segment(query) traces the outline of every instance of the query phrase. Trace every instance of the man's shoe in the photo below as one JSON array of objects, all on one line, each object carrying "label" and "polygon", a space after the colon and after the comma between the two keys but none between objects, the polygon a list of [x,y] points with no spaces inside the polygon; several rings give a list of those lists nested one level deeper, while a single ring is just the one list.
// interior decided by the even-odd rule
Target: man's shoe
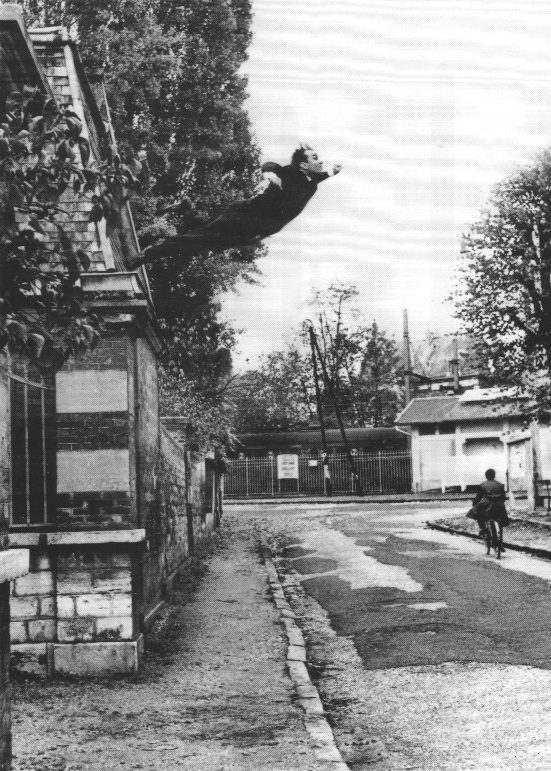
[{"label": "man's shoe", "polygon": [[127,259],[126,264],[127,269],[131,271],[136,270],[144,264],[144,252],[135,257]]}]

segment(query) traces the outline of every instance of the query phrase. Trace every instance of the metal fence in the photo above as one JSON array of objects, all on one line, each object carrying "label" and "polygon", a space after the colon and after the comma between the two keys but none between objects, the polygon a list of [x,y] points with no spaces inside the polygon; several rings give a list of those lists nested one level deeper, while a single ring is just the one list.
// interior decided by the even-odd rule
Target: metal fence
[{"label": "metal fence", "polygon": [[[298,479],[278,479],[276,456],[232,459],[228,461],[228,468],[224,483],[225,497],[242,497],[300,495],[319,495],[324,493],[324,479],[322,458],[299,455],[298,460]],[[367,493],[411,492],[411,457],[409,452],[380,452],[358,454],[354,460],[363,491]],[[329,455],[329,467],[334,494],[346,494],[356,492],[346,454]]]},{"label": "metal fence", "polygon": [[11,481],[12,525],[41,525],[51,521],[55,508],[56,482],[56,433],[55,390],[53,378],[45,379],[38,370],[27,362],[13,360],[10,376],[11,422]]}]

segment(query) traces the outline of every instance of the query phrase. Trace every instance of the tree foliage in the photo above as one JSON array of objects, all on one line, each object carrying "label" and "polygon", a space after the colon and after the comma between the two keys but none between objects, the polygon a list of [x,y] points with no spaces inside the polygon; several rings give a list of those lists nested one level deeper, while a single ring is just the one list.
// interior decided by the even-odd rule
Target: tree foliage
[{"label": "tree foliage", "polygon": [[287,350],[271,352],[264,358],[259,369],[248,371],[235,382],[229,396],[229,400],[234,409],[232,427],[235,432],[242,433],[261,431],[293,431],[317,423],[315,402],[312,402],[312,374],[309,360],[294,346],[290,346]]},{"label": "tree foliage", "polygon": [[117,153],[111,152],[108,162],[99,166],[91,161],[89,143],[82,133],[82,124],[77,114],[66,108],[60,108],[55,99],[46,96],[35,88],[25,87],[21,92],[13,90],[6,98],[0,117],[0,348],[8,345],[33,357],[39,365],[59,367],[68,356],[82,353],[96,344],[99,338],[99,319],[87,312],[77,281],[82,271],[89,270],[90,258],[84,251],[76,249],[64,225],[72,216],[64,206],[66,193],[90,200],[93,221],[106,218],[108,227],[114,227],[131,190],[139,185],[138,179]]},{"label": "tree foliage", "polygon": [[[177,210],[179,201],[190,200],[198,217],[212,216],[236,199],[250,196],[258,182],[259,151],[255,144],[244,104],[247,80],[239,73],[250,41],[251,10],[249,0],[96,0],[92,6],[85,0],[28,0],[28,10],[41,24],[62,24],[78,31],[81,54],[87,69],[103,68],[113,125],[121,151],[131,156],[141,153],[148,159],[151,183],[148,192],[133,198],[133,210],[142,247],[189,228],[189,218]],[[240,280],[253,280],[256,270],[254,260],[263,254],[262,247],[254,252],[236,249],[180,264],[175,260],[157,261],[149,270],[155,306],[168,340],[161,367],[162,407],[166,414],[194,414],[189,426],[198,438],[208,439],[218,433],[221,404],[219,396],[235,336],[233,328],[220,320],[219,293],[233,289]]]},{"label": "tree foliage", "polygon": [[488,359],[495,384],[520,385],[536,394],[541,408],[549,409],[549,374],[551,370],[551,152],[545,151],[531,164],[519,169],[495,187],[486,209],[464,237],[462,263],[459,270],[458,285],[454,295],[457,315],[467,332],[475,336]]},{"label": "tree foliage", "polygon": [[[400,358],[394,341],[381,331],[375,321],[370,324],[364,322],[353,303],[358,294],[356,287],[345,285],[332,285],[326,290],[315,293],[294,344],[285,351],[272,353],[265,357],[258,370],[246,373],[240,384],[236,398],[235,429],[239,431],[290,430],[318,424],[312,361],[309,340],[309,328],[314,329],[328,376],[335,392],[338,407],[347,425],[362,427],[388,425],[392,422],[397,412],[401,394],[399,383]],[[321,392],[322,407],[327,425],[334,428],[338,425],[333,400],[318,363]]]},{"label": "tree foliage", "polygon": [[[303,324],[303,337],[305,341],[309,327],[314,329],[341,414],[348,424],[362,427],[382,425],[392,423],[398,408],[400,393],[398,377],[400,361],[395,342],[380,330],[376,322],[366,324],[353,304],[359,293],[354,286],[333,284],[325,291],[315,293],[311,303],[311,311]],[[322,389],[322,399],[325,410],[329,415],[333,415],[334,407],[325,383]]]}]

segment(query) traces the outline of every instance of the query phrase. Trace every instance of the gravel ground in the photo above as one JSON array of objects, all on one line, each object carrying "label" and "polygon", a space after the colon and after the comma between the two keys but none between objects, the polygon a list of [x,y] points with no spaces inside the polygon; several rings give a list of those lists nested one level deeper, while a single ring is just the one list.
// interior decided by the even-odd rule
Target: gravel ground
[{"label": "gravel ground", "polygon": [[[87,681],[16,681],[15,686],[14,725],[14,771],[125,771],[129,769],[208,771],[318,771],[284,665],[285,648],[277,613],[268,598],[266,573],[256,554],[256,529],[268,533],[275,551],[300,540],[303,533],[332,526],[330,507],[294,507],[230,508],[219,543],[193,596],[183,591],[158,625],[154,655],[150,655],[143,673],[133,680]],[[435,666],[415,666],[365,671],[351,637],[335,634],[323,609],[304,592],[290,562],[280,558],[278,565],[287,594],[307,640],[310,672],[320,692],[340,750],[353,771],[475,771],[547,771],[551,766],[551,723],[540,718],[551,710],[551,672],[527,666],[449,662]],[[521,521],[509,527],[506,538],[541,548],[551,548],[551,529]],[[472,521],[458,517],[441,523],[475,530]]]},{"label": "gravel ground", "polygon": [[132,680],[114,679],[102,681],[67,680],[45,681],[18,680],[14,684],[14,771],[125,771],[129,769],[149,769],[153,771],[261,771],[318,771],[302,722],[302,711],[294,703],[294,692],[285,668],[285,645],[277,612],[268,597],[266,571],[259,559],[254,533],[225,523],[215,554],[209,559],[207,571],[190,601],[189,592],[183,591],[163,618],[157,630],[157,653],[149,658],[143,673]]},{"label": "gravel ground", "polygon": [[435,666],[402,667],[365,671],[351,638],[335,635],[324,611],[295,584],[292,575],[288,577],[286,588],[306,638],[314,681],[318,688],[343,757],[354,771],[402,771],[413,768],[422,771],[543,771],[551,768],[551,726],[541,718],[551,707],[551,672],[524,666],[493,665],[474,663],[450,662]]}]

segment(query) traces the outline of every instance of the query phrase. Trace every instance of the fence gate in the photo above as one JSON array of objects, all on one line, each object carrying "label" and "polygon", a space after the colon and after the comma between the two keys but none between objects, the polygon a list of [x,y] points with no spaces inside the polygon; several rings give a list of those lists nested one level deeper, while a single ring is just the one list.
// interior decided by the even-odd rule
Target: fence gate
[{"label": "fence gate", "polygon": [[[232,459],[228,461],[228,468],[224,484],[224,497],[273,497],[290,495],[317,496],[324,493],[324,481],[322,458],[300,455],[298,459],[298,479],[278,479],[276,456]],[[356,467],[363,491],[367,493],[411,492],[411,457],[409,452],[380,452],[358,454],[355,458]],[[346,454],[329,455],[329,466],[334,494],[348,494],[356,491]]]}]

